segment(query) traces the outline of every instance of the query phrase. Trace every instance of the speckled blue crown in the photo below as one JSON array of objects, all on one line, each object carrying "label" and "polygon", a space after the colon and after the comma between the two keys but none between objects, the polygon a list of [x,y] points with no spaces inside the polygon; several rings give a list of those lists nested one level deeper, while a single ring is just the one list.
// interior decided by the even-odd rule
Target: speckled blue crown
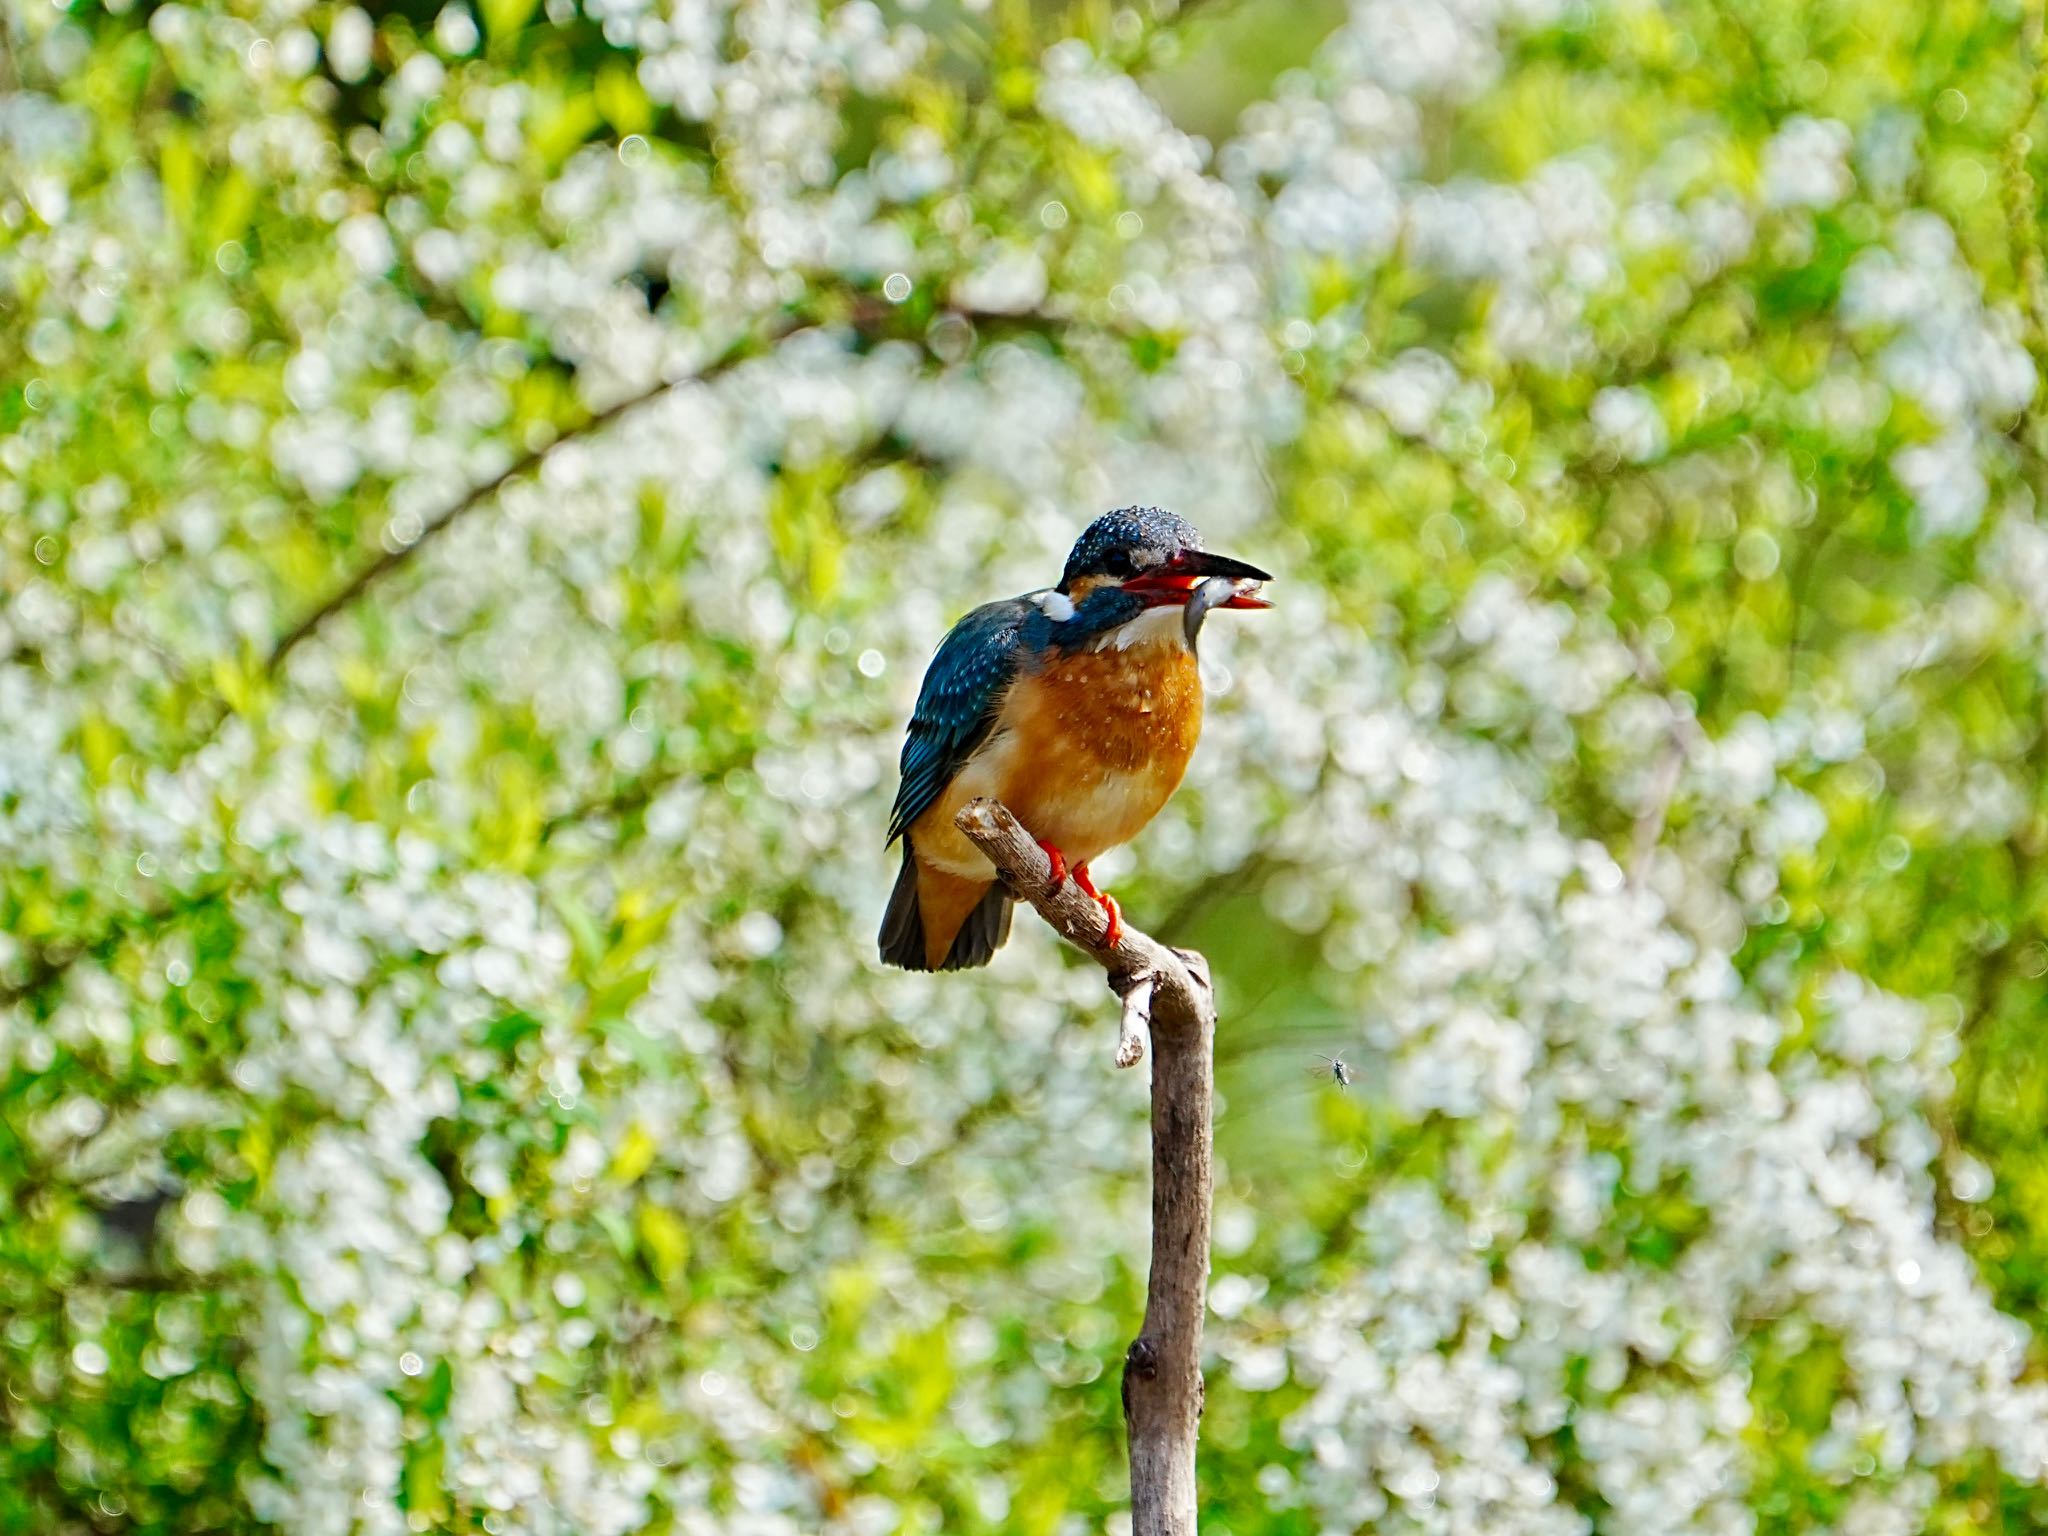
[{"label": "speckled blue crown", "polygon": [[1158,507],[1129,507],[1106,512],[1087,528],[1071,550],[1060,584],[1063,590],[1082,576],[1093,574],[1128,575],[1132,570],[1158,564],[1183,550],[1203,548],[1200,532],[1186,520]]}]

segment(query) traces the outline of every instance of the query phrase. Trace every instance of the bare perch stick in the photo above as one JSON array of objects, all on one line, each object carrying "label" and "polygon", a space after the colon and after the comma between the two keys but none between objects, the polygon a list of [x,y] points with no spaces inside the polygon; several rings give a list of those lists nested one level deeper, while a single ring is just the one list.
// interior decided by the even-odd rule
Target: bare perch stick
[{"label": "bare perch stick", "polygon": [[1101,964],[1123,1005],[1117,1064],[1130,1066],[1142,1057],[1144,1031],[1152,1037],[1153,1229],[1146,1309],[1140,1333],[1127,1352],[1122,1395],[1130,1448],[1133,1536],[1193,1536],[1197,1529],[1196,1444],[1204,1392],[1199,1363],[1210,1246],[1214,999],[1206,960],[1195,952],[1170,948],[1125,924],[1115,947],[1104,947],[1108,924],[1100,908],[1070,880],[1050,889],[1050,860],[1004,806],[979,798],[962,809],[956,824],[992,861],[1018,899],[1029,902],[1056,932]]}]

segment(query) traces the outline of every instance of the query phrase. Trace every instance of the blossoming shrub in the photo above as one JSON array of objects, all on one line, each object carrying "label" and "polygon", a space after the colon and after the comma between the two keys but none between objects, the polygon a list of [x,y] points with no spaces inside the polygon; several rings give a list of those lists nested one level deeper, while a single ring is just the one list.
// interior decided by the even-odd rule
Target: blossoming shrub
[{"label": "blossoming shrub", "polygon": [[[1142,1083],[1112,1071],[1101,981],[1026,922],[986,974],[906,977],[872,962],[896,735],[930,645],[971,601],[1044,583],[1082,520],[1109,505],[1162,501],[1280,574],[1277,608],[1210,640],[1211,725],[1190,784],[1132,852],[1101,861],[1135,922],[1212,954],[1222,987],[1220,1184],[1203,1488],[1215,1532],[1920,1532],[2041,1523],[2048,1426],[2037,1317],[2048,1267],[2038,979],[2048,971],[2041,380],[2048,311],[2036,190],[2040,25],[1987,6],[1355,0],[1348,8],[704,5],[488,0],[479,9],[238,3],[6,11],[0,267],[0,1527],[71,1531],[1060,1532],[1104,1529],[1124,1498],[1116,1374],[1142,1298],[1146,1205]],[[1308,1077],[1316,1052],[1348,1052],[1349,1093]]]}]

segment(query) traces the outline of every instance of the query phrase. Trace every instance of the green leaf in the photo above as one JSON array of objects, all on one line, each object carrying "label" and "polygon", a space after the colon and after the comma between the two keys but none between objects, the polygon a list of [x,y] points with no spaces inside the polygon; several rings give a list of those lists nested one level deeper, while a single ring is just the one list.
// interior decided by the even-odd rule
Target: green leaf
[{"label": "green leaf", "polygon": [[158,172],[166,211],[181,229],[191,230],[195,223],[203,166],[194,136],[190,130],[180,126],[172,126],[163,132],[158,162]]},{"label": "green leaf", "polygon": [[525,28],[536,10],[539,0],[480,0],[480,10],[487,37],[494,43],[509,39]]},{"label": "green leaf", "polygon": [[614,1155],[609,1174],[614,1182],[628,1185],[637,1181],[653,1163],[658,1147],[656,1140],[643,1123],[635,1121]]},{"label": "green leaf", "polygon": [[618,135],[646,134],[654,123],[654,109],[634,69],[617,60],[606,61],[597,72],[593,93],[597,109]]},{"label": "green leaf", "polygon": [[637,1228],[652,1271],[664,1284],[674,1288],[684,1278],[691,1247],[688,1231],[681,1219],[668,1209],[649,1200],[643,1200],[637,1210]]}]

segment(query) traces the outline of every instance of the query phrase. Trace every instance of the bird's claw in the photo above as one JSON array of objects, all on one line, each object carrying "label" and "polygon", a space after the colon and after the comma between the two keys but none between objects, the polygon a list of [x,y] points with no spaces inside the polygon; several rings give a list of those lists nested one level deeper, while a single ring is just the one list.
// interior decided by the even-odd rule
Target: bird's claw
[{"label": "bird's claw", "polygon": [[1107,921],[1106,935],[1103,942],[1104,948],[1115,948],[1121,937],[1121,925],[1120,908],[1114,897],[1100,890],[1094,883],[1086,864],[1075,866],[1072,872],[1077,886],[1102,907]]},{"label": "bird's claw", "polygon": [[1106,893],[1098,893],[1097,898],[1102,906],[1106,917],[1106,930],[1103,944],[1103,948],[1114,949],[1120,941],[1122,931],[1119,905],[1114,897]]},{"label": "bird's claw", "polygon": [[1048,891],[1056,891],[1071,877],[1082,892],[1101,906],[1107,921],[1107,931],[1102,945],[1106,948],[1114,948],[1119,942],[1122,932],[1120,909],[1114,898],[1101,890],[1095,885],[1085,863],[1069,866],[1063,851],[1047,840],[1036,839],[1037,845],[1046,855],[1050,865],[1046,883]]}]

